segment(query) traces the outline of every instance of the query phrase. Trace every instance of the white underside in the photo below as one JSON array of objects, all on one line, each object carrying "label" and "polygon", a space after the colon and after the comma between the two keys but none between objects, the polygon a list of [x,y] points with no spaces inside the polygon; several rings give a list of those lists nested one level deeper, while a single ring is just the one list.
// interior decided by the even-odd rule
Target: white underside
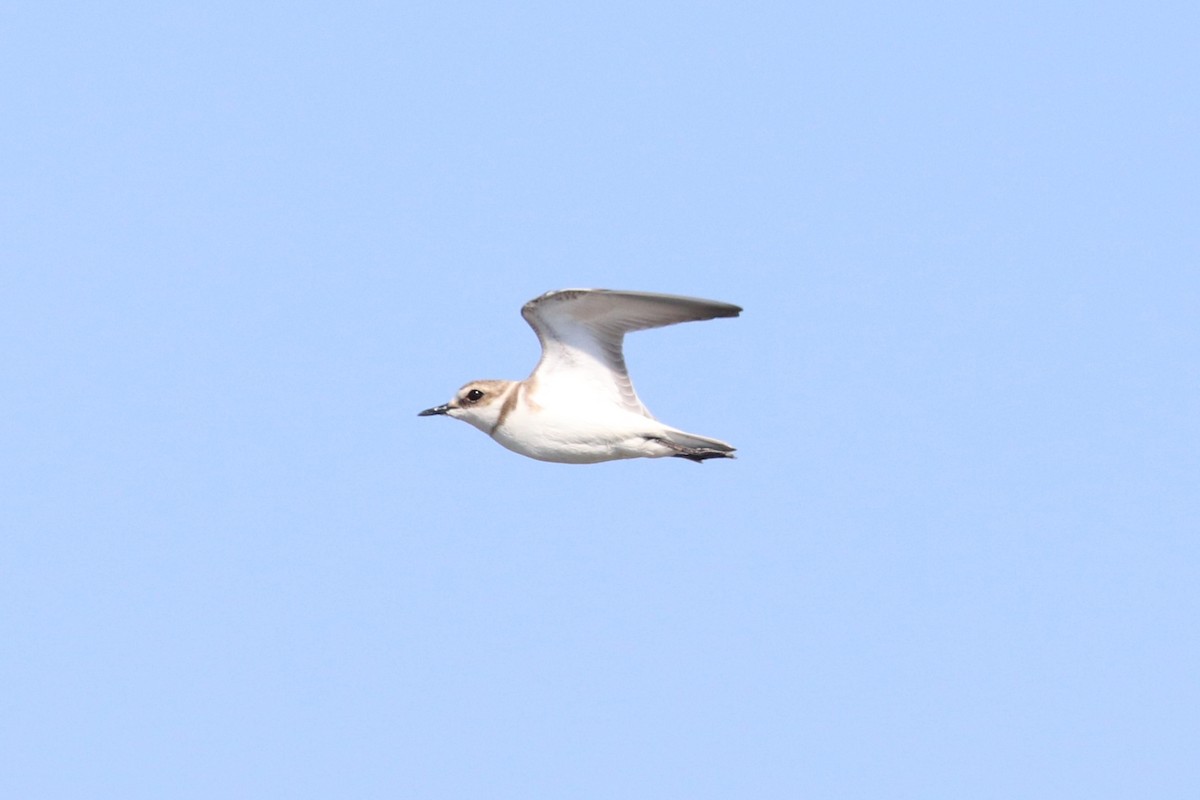
[{"label": "white underside", "polygon": [[658,458],[677,455],[680,451],[663,443],[660,439],[671,439],[673,435],[693,436],[649,418],[609,407],[599,414],[597,409],[583,416],[556,414],[543,409],[534,410],[518,407],[492,435],[495,440],[508,449],[534,459],[563,463],[590,463],[633,458]]}]

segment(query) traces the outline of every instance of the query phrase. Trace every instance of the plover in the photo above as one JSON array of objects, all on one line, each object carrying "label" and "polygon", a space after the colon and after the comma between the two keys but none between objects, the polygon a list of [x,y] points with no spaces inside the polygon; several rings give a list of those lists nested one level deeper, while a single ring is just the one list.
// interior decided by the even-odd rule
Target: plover
[{"label": "plover", "polygon": [[733,458],[734,447],[722,441],[686,432],[657,421],[638,398],[626,369],[622,348],[625,333],[684,322],[738,316],[742,309],[727,303],[673,295],[591,289],[553,290],[525,304],[521,313],[539,337],[543,355],[531,375],[522,381],[476,380],[461,387],[450,402],[419,412],[419,416],[445,415],[470,423],[510,450],[538,460],[567,463],[589,463],[643,457],[677,457],[699,462],[711,458]]}]

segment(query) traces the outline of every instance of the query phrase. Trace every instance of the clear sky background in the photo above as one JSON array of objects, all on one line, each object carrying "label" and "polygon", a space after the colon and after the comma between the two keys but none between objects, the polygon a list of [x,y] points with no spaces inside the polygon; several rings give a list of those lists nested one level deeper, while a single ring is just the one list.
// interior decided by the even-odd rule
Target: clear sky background
[{"label": "clear sky background", "polygon": [[[1200,19],[1195,3],[602,3],[187,3],[14,3],[0,17],[0,448],[0,796],[22,798],[1191,798],[1200,796]],[[631,335],[626,354],[643,400],[666,422],[737,444],[739,459],[698,465],[674,459],[570,467],[521,459],[460,422],[415,417],[472,378],[526,376],[539,352],[519,305],[546,290],[585,286],[683,293],[741,304],[744,316]]]}]

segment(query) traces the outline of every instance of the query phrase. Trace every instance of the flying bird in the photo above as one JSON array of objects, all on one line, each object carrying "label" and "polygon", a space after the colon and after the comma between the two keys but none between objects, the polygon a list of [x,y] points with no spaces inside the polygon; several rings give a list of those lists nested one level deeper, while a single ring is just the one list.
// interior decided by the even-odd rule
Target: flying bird
[{"label": "flying bird", "polygon": [[531,375],[523,380],[475,380],[461,387],[450,402],[419,412],[419,416],[443,415],[466,421],[514,452],[543,461],[583,464],[622,459],[676,457],[698,462],[712,458],[734,458],[734,447],[722,441],[682,431],[656,420],[637,396],[624,362],[622,347],[625,333],[684,322],[738,316],[742,309],[732,304],[674,295],[593,289],[569,289],[549,292],[523,305],[522,314],[539,338],[543,355]]}]

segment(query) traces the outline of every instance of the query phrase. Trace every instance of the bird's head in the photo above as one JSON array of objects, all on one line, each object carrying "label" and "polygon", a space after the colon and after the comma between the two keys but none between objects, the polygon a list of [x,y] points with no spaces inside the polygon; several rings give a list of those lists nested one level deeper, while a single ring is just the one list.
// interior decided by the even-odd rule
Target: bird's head
[{"label": "bird's head", "polygon": [[490,435],[500,421],[505,399],[515,386],[515,382],[502,380],[479,380],[468,383],[459,389],[451,401],[419,412],[419,416],[445,415],[467,422]]}]

